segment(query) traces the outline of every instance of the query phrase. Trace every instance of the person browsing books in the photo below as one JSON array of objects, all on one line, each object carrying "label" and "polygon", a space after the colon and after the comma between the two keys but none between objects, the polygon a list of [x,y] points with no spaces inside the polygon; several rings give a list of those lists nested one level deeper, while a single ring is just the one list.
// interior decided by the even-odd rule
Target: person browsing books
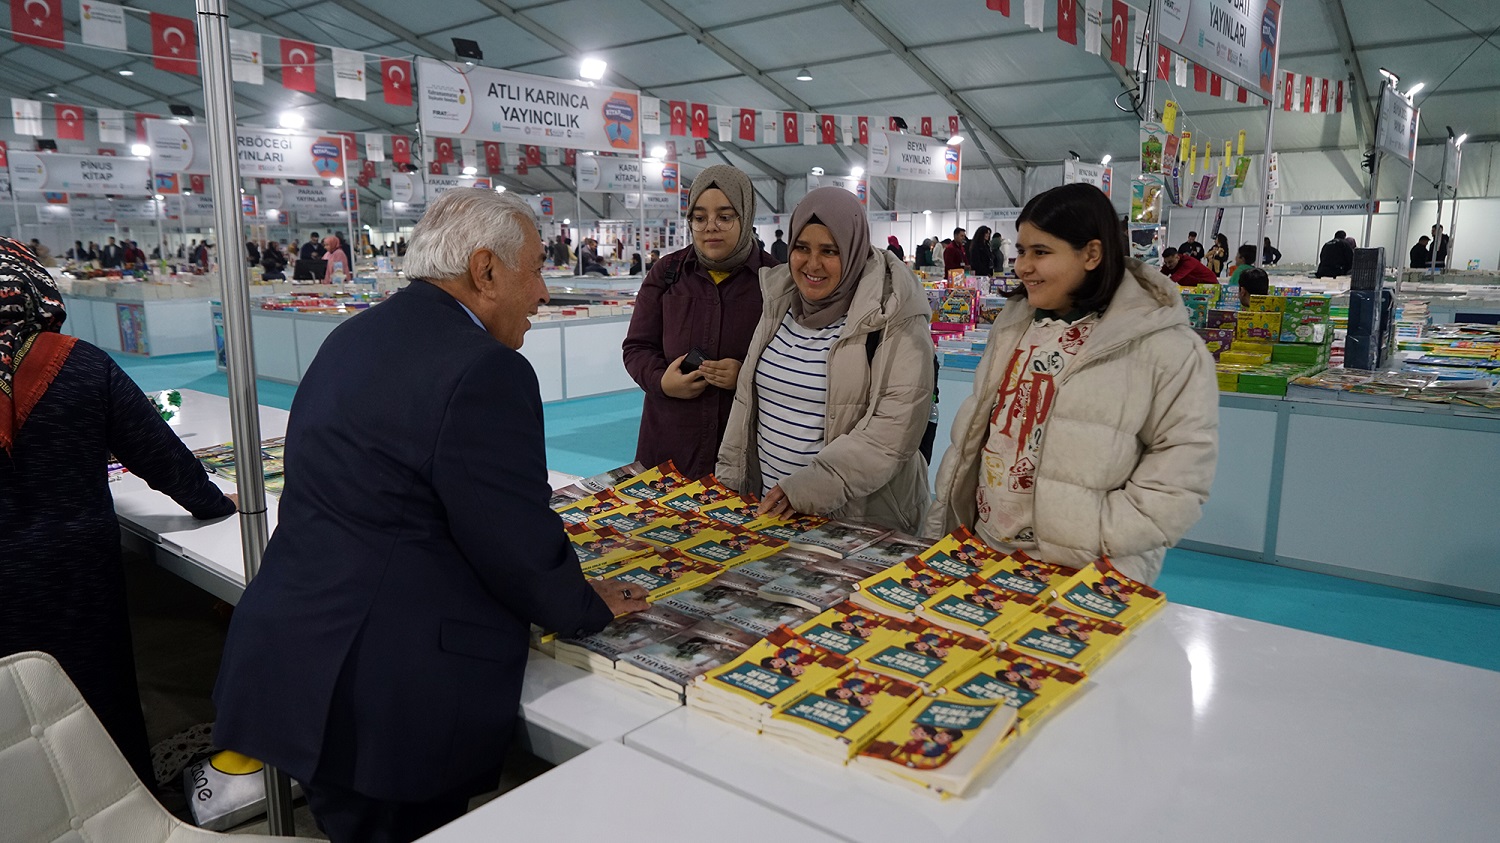
[{"label": "person browsing books", "polygon": [[756,208],[754,191],[747,174],[729,165],[707,167],[692,183],[688,215],[693,244],[657,260],[642,283],[623,348],[624,366],[645,394],[635,459],[649,467],[671,460],[689,478],[698,479],[711,472],[730,414],[738,376],[761,310],[762,296],[757,273],[777,262],[756,244],[751,226]]},{"label": "person browsing books", "polygon": [[1218,280],[1212,271],[1198,260],[1169,246],[1162,252],[1162,267],[1174,282],[1183,286],[1193,286],[1201,284],[1217,284]]},{"label": "person browsing books", "polygon": [[333,330],[310,365],[291,409],[285,452],[286,479],[278,526],[233,616],[214,695],[218,713],[213,742],[274,765],[302,784],[319,825],[333,841],[408,841],[460,816],[472,795],[494,787],[516,723],[531,625],[568,636],[592,635],[621,614],[646,608],[638,586],[585,578],[559,517],[550,509],[541,401],[536,375],[520,352],[533,312],[549,298],[540,272],[545,259],[533,212],[514,195],[472,188],[451,190],[432,202],[415,228],[404,267],[411,284],[388,300]]},{"label": "person browsing books", "polygon": [[1157,270],[1125,256],[1111,200],[1095,187],[1073,183],[1041,193],[1026,204],[1018,220],[1016,273],[1024,284],[994,323],[972,394],[956,412],[950,446],[938,471],[936,500],[921,535],[942,535],[965,524],[994,547],[1026,549],[1047,562],[1081,568],[1106,554],[1125,575],[1148,584],[1159,574],[1165,552],[1198,520],[1214,475],[1217,454],[1218,396],[1213,360],[1191,327],[1179,290]]},{"label": "person browsing books", "polygon": [[929,498],[926,463],[918,452],[931,408],[934,377],[928,300],[913,272],[888,251],[871,249],[866,214],[853,193],[829,186],[811,191],[792,212],[790,263],[761,273],[765,303],[743,368],[716,470],[717,478],[736,491],[764,494],[761,512],[780,515],[793,511],[860,520],[910,532],[919,525]]}]

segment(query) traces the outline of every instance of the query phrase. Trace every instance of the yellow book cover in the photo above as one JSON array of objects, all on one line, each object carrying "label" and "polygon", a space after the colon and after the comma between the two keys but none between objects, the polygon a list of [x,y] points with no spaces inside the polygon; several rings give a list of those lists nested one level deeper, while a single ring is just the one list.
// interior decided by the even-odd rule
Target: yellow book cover
[{"label": "yellow book cover", "polygon": [[1086,567],[1057,588],[1058,597],[1054,604],[1072,612],[1104,620],[1113,620],[1133,628],[1166,604],[1166,598],[1162,592],[1132,579],[1120,572],[1104,557],[1094,564]]},{"label": "yellow book cover", "polygon": [[1006,555],[989,547],[964,526],[959,528],[940,539],[925,550],[917,554],[917,558],[927,567],[956,580],[986,571],[1002,561]]},{"label": "yellow book cover", "polygon": [[956,582],[929,598],[918,609],[919,617],[937,625],[980,636],[991,642],[1002,640],[1016,626],[1027,621],[1032,611],[1041,601],[1036,597],[1003,589],[977,576],[971,576]]},{"label": "yellow book cover", "polygon": [[1013,592],[1048,599],[1053,589],[1077,573],[1075,569],[1034,559],[1020,551],[1013,551],[1005,557],[997,567],[985,571],[983,579],[992,584]]},{"label": "yellow book cover", "polygon": [[885,648],[896,636],[888,627],[902,622],[895,617],[864,608],[846,601],[817,615],[796,629],[798,635],[824,649],[855,660],[861,660]]},{"label": "yellow book cover", "polygon": [[595,574],[595,578],[615,580],[644,588],[647,592],[647,600],[653,600],[693,588],[710,580],[723,570],[721,566],[693,559],[670,548],[664,548],[606,567],[609,571],[601,575]]},{"label": "yellow book cover", "polygon": [[570,532],[570,539],[576,554],[585,573],[616,561],[626,559],[653,550],[653,546],[647,543],[606,527],[601,527],[597,530],[574,533]]},{"label": "yellow book cover", "polygon": [[711,519],[736,526],[746,527],[761,517],[759,511],[759,500],[753,495],[743,493],[735,497],[726,498],[704,506],[698,511],[701,515]]},{"label": "yellow book cover", "polygon": [[962,794],[1014,739],[1016,710],[999,700],[953,699],[942,697],[923,697],[897,717],[857,758],[857,763],[879,775],[904,779],[941,796]]},{"label": "yellow book cover", "polygon": [[856,669],[834,677],[809,689],[784,709],[773,714],[764,727],[764,732],[827,755],[846,761],[869,743],[922,694],[917,687],[888,676]]},{"label": "yellow book cover", "polygon": [[770,556],[785,546],[785,542],[768,538],[731,525],[715,523],[690,538],[672,545],[676,549],[693,558],[718,564],[727,568]]},{"label": "yellow book cover", "polygon": [[590,518],[586,525],[593,530],[605,527],[627,534],[633,534],[646,528],[656,521],[662,519],[680,518],[679,513],[654,506],[649,502],[640,502],[629,500],[619,507]]},{"label": "yellow book cover", "polygon": [[1036,725],[1086,686],[1086,675],[1080,671],[1007,648],[983,660],[951,679],[945,686],[950,697],[960,696],[975,699],[998,699],[1018,710],[1019,728],[1023,731]]},{"label": "yellow book cover", "polygon": [[993,649],[988,643],[974,637],[936,626],[919,619],[905,622],[897,621],[886,626],[889,635],[882,648],[870,652],[860,660],[860,668],[881,673],[931,689],[941,686],[945,681],[991,653]]},{"label": "yellow book cover", "polygon": [[735,492],[722,484],[712,474],[700,480],[680,487],[655,501],[662,506],[683,513],[698,513],[706,506],[736,497]]},{"label": "yellow book cover", "polygon": [[644,527],[631,531],[631,535],[662,547],[670,547],[688,541],[702,532],[724,526],[717,522],[694,515],[676,513],[659,507],[651,507],[651,512],[667,513],[657,517]]},{"label": "yellow book cover", "polygon": [[867,608],[907,618],[924,602],[957,580],[928,568],[916,559],[910,559],[857,583],[850,600]]},{"label": "yellow book cover", "polygon": [[761,516],[745,526],[752,531],[774,538],[790,542],[804,533],[820,528],[829,523],[829,519],[820,516],[796,513],[786,517],[766,515]]},{"label": "yellow book cover", "polygon": [[780,709],[799,697],[807,689],[821,685],[831,678],[849,670],[853,663],[844,657],[824,650],[797,635],[790,629],[783,627],[774,630],[761,641],[733,661],[704,675],[700,681],[719,692],[728,693],[731,697],[765,709],[767,713]]},{"label": "yellow book cover", "polygon": [[1126,626],[1113,621],[1106,621],[1070,612],[1056,606],[1039,606],[1029,622],[1018,627],[1007,642],[1012,649],[1022,653],[1072,665],[1089,672],[1110,655],[1122,644],[1129,630]]},{"label": "yellow book cover", "polygon": [[556,511],[566,524],[574,525],[583,523],[596,516],[622,507],[626,502],[611,491],[605,490],[562,507]]},{"label": "yellow book cover", "polygon": [[624,498],[639,500],[656,500],[665,497],[675,490],[689,483],[688,479],[679,472],[670,460],[661,465],[619,482],[614,488],[615,493]]}]

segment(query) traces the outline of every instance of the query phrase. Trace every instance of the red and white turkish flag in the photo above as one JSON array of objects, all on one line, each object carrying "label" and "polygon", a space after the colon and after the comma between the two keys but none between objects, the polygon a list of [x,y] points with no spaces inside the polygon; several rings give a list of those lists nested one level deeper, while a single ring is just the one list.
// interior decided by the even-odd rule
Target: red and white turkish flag
[{"label": "red and white turkish flag", "polygon": [[1344,84],[1343,80],[1338,80],[1336,90],[1335,111],[1340,114],[1344,109]]},{"label": "red and white turkish flag", "polygon": [[1206,93],[1208,90],[1208,80],[1209,74],[1206,68],[1200,65],[1193,65],[1194,78],[1193,83],[1194,90],[1201,93]]},{"label": "red and white turkish flag", "polygon": [[1003,15],[1008,17],[1010,14],[1010,0],[986,0],[986,6],[989,10],[999,12]]},{"label": "red and white turkish flag", "polygon": [[81,107],[75,105],[61,104],[55,104],[53,108],[56,125],[56,139],[61,140],[73,140],[80,141],[84,140],[84,128],[83,113]]},{"label": "red and white turkish flag", "polygon": [[683,101],[669,101],[669,130],[671,135],[676,136],[687,135],[687,103]]},{"label": "red and white turkish flag", "polygon": [[375,161],[363,160],[361,167],[361,175],[367,185],[377,174],[377,169]]},{"label": "red and white turkish flag", "polygon": [[437,164],[447,164],[456,162],[452,138],[438,137],[434,141],[434,159]]},{"label": "red and white turkish flag", "polygon": [[1077,0],[1057,0],[1057,33],[1060,40],[1070,44],[1077,45],[1077,22],[1076,18]]},{"label": "red and white turkish flag", "polygon": [[1111,16],[1111,49],[1110,60],[1124,67],[1127,63],[1127,55],[1129,8],[1122,0],[1113,0]]},{"label": "red and white turkish flag", "polygon": [[1156,68],[1156,79],[1165,81],[1169,78],[1170,64],[1170,53],[1166,47],[1158,45]]},{"label": "red and white turkish flag", "polygon": [[1320,113],[1329,113],[1329,79],[1320,79],[1320,85],[1319,108]]},{"label": "red and white turkish flag", "polygon": [[925,116],[920,119],[921,135],[929,137],[933,136],[933,119],[929,116]]},{"label": "red and white turkish flag", "polygon": [[[98,148],[97,155],[115,157],[119,154],[115,148]],[[0,160],[0,167],[6,166],[2,160]]]},{"label": "red and white turkish flag", "polygon": [[695,141],[694,151],[696,159],[701,159],[705,158],[707,154],[705,140],[699,139]]},{"label": "red and white turkish flag", "polygon": [[484,151],[487,173],[492,174],[496,174],[503,171],[501,158],[502,152],[500,142],[486,141],[484,144]]},{"label": "red and white turkish flag", "polygon": [[869,145],[869,117],[860,115],[857,119],[857,139],[859,144],[864,145]]},{"label": "red and white turkish flag", "polygon": [[345,161],[351,163],[359,159],[358,146],[355,133],[350,132],[332,132],[341,139],[343,155]]},{"label": "red and white turkish flag", "polygon": [[201,194],[206,192],[206,176],[199,174],[194,174],[189,176],[190,189],[193,193],[197,193]]},{"label": "red and white turkish flag", "polygon": [[678,157],[677,154],[677,145],[675,141],[668,141],[664,144],[666,151],[665,161],[676,161]]},{"label": "red and white turkish flag", "polygon": [[412,69],[410,61],[383,57],[381,61],[381,69],[384,100],[386,104],[398,106],[413,106],[411,83]]},{"label": "red and white turkish flag", "polygon": [[409,137],[398,135],[392,135],[392,162],[400,165],[407,166],[411,164],[411,142]]},{"label": "red and white turkish flag", "polygon": [[949,118],[949,136],[951,137],[960,134],[960,119],[958,115],[951,115]]},{"label": "red and white turkish flag", "polygon": [[781,119],[783,130],[783,142],[789,144],[800,143],[801,139],[800,136],[798,114],[795,112],[784,112]]},{"label": "red and white turkish flag", "polygon": [[836,120],[833,115],[819,115],[820,141],[823,144],[837,144],[837,131]]},{"label": "red and white turkish flag", "polygon": [[159,115],[144,113],[135,113],[135,142],[140,143],[145,143],[148,141],[146,125],[146,121],[152,119],[158,119]]},{"label": "red and white turkish flag", "polygon": [[1291,73],[1284,74],[1283,97],[1283,111],[1293,111],[1295,91],[1295,74]]},{"label": "red and white turkish flag", "polygon": [[1209,92],[1212,97],[1222,97],[1222,77],[1215,73],[1211,73],[1210,77]]},{"label": "red and white turkish flag", "polygon": [[444,175],[444,165],[435,160],[429,163],[428,172],[433,175]]},{"label": "red and white turkish flag", "polygon": [[516,166],[516,175],[526,176],[529,172],[529,166],[523,158]]},{"label": "red and white turkish flag", "polygon": [[1305,75],[1303,87],[1303,106],[1301,110],[1305,113],[1311,113],[1315,86],[1313,78]]},{"label": "red and white turkish flag", "polygon": [[709,134],[709,125],[708,108],[706,104],[692,103],[690,112],[691,120],[691,135],[696,138],[707,138]]},{"label": "red and white turkish flag", "polygon": [[572,148],[563,150],[563,166],[575,167],[577,163],[577,150]]},{"label": "red and white turkish flag", "polygon": [[5,141],[0,141],[0,168],[8,168],[8,147]]},{"label": "red and white turkish flag", "polygon": [[316,48],[312,43],[283,38],[280,42],[281,62],[282,62],[281,75],[284,88],[315,94],[317,89],[315,73]]},{"label": "red and white turkish flag", "polygon": [[542,165],[542,152],[540,146],[532,145],[528,145],[524,147],[524,158],[525,162],[528,167]]},{"label": "red and white turkish flag", "polygon": [[16,42],[30,45],[58,49],[64,49],[63,17],[59,0],[11,0],[11,24],[12,36]]},{"label": "red and white turkish flag", "polygon": [[160,70],[196,76],[198,74],[196,33],[193,21],[186,18],[152,12],[150,18],[152,41],[153,67]]},{"label": "red and white turkish flag", "polygon": [[1242,86],[1238,88],[1236,99],[1240,103],[1248,103],[1248,97],[1247,90]]},{"label": "red and white turkish flag", "polygon": [[739,130],[738,135],[740,140],[746,142],[754,142],[756,138],[756,112],[754,109],[742,108],[739,113]]},{"label": "red and white turkish flag", "polygon": [[898,118],[893,116],[888,118],[888,131],[895,132],[901,130],[897,122]]}]

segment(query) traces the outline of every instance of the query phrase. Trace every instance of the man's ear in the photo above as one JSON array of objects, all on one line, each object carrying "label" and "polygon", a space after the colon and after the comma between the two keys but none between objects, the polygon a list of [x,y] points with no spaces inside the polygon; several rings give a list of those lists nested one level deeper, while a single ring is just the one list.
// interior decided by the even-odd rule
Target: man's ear
[{"label": "man's ear", "polygon": [[479,291],[486,293],[490,291],[496,281],[496,273],[498,269],[496,256],[490,250],[481,248],[471,253],[468,264],[469,275],[475,288]]}]

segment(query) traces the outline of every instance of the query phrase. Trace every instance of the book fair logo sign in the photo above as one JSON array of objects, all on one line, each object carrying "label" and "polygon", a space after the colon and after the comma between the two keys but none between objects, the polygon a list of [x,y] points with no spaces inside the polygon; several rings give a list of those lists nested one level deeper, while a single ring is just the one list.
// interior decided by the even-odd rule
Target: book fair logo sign
[{"label": "book fair logo sign", "polygon": [[322,178],[333,178],[341,175],[342,168],[341,164],[342,144],[339,140],[320,136],[312,145],[310,150],[314,167]]}]

